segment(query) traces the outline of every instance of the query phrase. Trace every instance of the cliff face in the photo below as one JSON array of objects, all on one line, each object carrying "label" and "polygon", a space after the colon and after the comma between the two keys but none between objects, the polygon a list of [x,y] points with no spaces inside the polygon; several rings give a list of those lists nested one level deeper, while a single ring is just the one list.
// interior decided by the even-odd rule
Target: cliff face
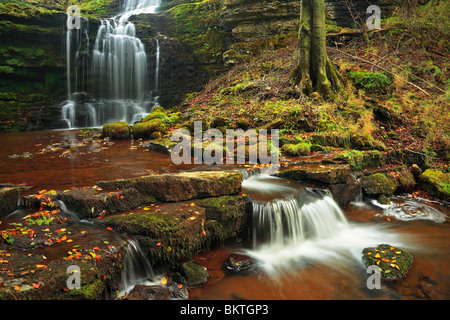
[{"label": "cliff face", "polygon": [[14,7],[11,3],[7,12],[4,7],[0,16],[0,34],[1,38],[0,49],[0,131],[21,130],[26,128],[26,122],[31,117],[35,117],[38,111],[47,107],[60,99],[64,94],[65,80],[64,75],[65,65],[62,42],[63,37],[65,14],[44,12],[31,8]]},{"label": "cliff face", "polygon": [[[224,29],[231,33],[236,41],[251,41],[267,39],[275,35],[289,32],[297,30],[298,26],[300,7],[300,0],[225,0],[223,9],[221,15],[221,24]],[[394,5],[400,4],[405,1],[399,0],[325,0],[326,11],[328,19],[343,27],[353,27],[357,23],[364,23],[368,16],[365,12],[370,5],[377,5],[381,8],[382,18],[386,18],[391,12]]]}]

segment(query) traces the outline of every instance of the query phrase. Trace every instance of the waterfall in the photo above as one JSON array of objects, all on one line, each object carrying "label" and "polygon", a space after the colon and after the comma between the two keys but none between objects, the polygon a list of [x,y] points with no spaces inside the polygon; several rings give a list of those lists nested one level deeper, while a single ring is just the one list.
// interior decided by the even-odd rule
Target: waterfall
[{"label": "waterfall", "polygon": [[261,175],[255,175],[243,181],[243,192],[249,193],[253,203],[253,248],[241,251],[256,261],[256,265],[264,272],[275,277],[281,273],[305,267],[313,263],[322,263],[342,271],[342,266],[352,267],[356,264],[362,266],[361,257],[362,249],[382,243],[405,246],[404,235],[400,235],[390,231],[384,225],[360,224],[348,221],[345,215],[328,190],[314,189],[303,186],[295,182],[273,177]]},{"label": "waterfall", "polygon": [[[98,127],[110,122],[121,121],[132,123],[139,121],[153,110],[154,106],[158,104],[159,78],[160,52],[159,42],[157,39],[155,77],[155,87],[153,92],[148,92],[148,73],[147,56],[144,45],[136,35],[136,26],[128,20],[133,15],[143,13],[155,13],[161,1],[157,0],[126,0],[123,5],[121,14],[112,18],[102,20],[90,56],[90,61],[86,61],[84,52],[89,50],[89,39],[87,35],[87,27],[83,26],[81,30],[67,30],[66,39],[67,73],[67,92],[68,100],[62,104],[62,117],[66,121],[68,128],[83,127]],[[87,39],[83,48],[79,45],[73,46],[74,33],[84,34]],[[68,19],[72,18],[68,14]],[[74,98],[78,94],[78,99]]]},{"label": "waterfall", "polygon": [[154,273],[150,263],[148,259],[143,252],[138,243],[134,240],[129,240],[128,242],[122,275],[121,291],[118,296],[120,297],[128,293],[133,289],[135,285],[140,284],[149,285],[153,285],[158,283],[155,279]]}]

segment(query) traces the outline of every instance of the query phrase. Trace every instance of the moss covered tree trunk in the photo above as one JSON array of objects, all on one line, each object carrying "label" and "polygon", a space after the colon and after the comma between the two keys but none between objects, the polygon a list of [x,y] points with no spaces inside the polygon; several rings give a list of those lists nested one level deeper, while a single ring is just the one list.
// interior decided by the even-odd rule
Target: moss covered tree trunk
[{"label": "moss covered tree trunk", "polygon": [[298,92],[309,96],[315,91],[326,99],[332,98],[332,89],[338,90],[341,85],[340,77],[328,57],[326,49],[325,10],[324,0],[300,0],[300,23],[298,36],[299,40],[297,52],[298,59],[296,67],[293,74],[295,87]]}]

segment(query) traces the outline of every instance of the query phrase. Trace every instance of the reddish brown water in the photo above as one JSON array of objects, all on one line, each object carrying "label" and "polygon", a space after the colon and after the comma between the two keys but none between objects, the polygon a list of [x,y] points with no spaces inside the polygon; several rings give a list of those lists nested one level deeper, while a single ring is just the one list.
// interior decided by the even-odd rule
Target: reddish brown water
[{"label": "reddish brown water", "polygon": [[[206,285],[190,290],[190,298],[203,300],[214,299],[285,300],[326,300],[330,299],[343,300],[354,300],[377,299],[385,300],[398,299],[422,299],[445,300],[450,298],[450,259],[448,245],[450,238],[450,232],[448,223],[437,223],[429,221],[411,221],[407,222],[374,218],[380,211],[375,209],[359,208],[349,205],[345,211],[348,220],[354,222],[380,224],[387,224],[392,232],[407,234],[411,242],[417,244],[417,248],[410,251],[414,256],[414,262],[406,277],[396,281],[382,282],[381,289],[368,290],[366,282],[370,275],[356,263],[338,271],[330,266],[319,264],[312,265],[300,270],[293,270],[277,279],[273,279],[259,272],[250,272],[236,273],[225,268],[224,263],[230,254],[241,249],[234,247],[224,247],[218,250],[196,257],[196,261],[207,268],[211,277]],[[450,213],[449,208],[441,207],[446,213]]]},{"label": "reddish brown water", "polygon": [[[134,177],[148,174],[154,172],[168,172],[184,170],[188,170],[189,166],[180,166],[176,167],[172,164],[170,156],[154,151],[149,151],[147,147],[143,146],[141,141],[116,141],[109,143],[105,143],[101,140],[87,140],[87,136],[77,131],[68,131],[26,132],[0,134],[1,143],[0,156],[0,183],[24,184],[38,190],[45,189],[64,190],[73,187],[93,186],[99,181]],[[72,152],[67,148],[63,148],[57,143],[65,143],[77,145]],[[50,145],[54,146],[53,151],[41,151]],[[29,157],[23,157],[23,153],[31,153]]]},{"label": "reddish brown water", "polygon": [[[399,221],[395,219],[379,218],[374,217],[381,210],[367,207],[361,208],[349,205],[345,210],[345,215],[349,221],[366,225],[373,224],[387,225],[392,233],[405,234],[416,247],[412,252],[415,258],[413,265],[406,278],[393,282],[382,282],[381,290],[370,290],[366,288],[367,273],[356,264],[350,264],[339,271],[324,264],[314,264],[300,270],[293,270],[276,280],[259,272],[233,273],[223,266],[229,254],[241,248],[233,247],[224,247],[194,258],[197,262],[207,268],[211,276],[210,280],[204,285],[190,289],[190,299],[251,299],[257,300],[272,299],[450,299],[450,259],[448,245],[450,238],[449,222],[437,223],[430,221]],[[192,166],[176,166],[172,164],[170,156],[148,150],[142,141],[117,141],[111,144],[100,140],[86,140],[86,136],[77,131],[50,131],[42,132],[9,133],[0,135],[0,183],[23,184],[34,187],[30,192],[46,189],[64,190],[74,187],[93,186],[99,181],[140,176],[154,172],[162,173],[199,169]],[[65,142],[78,145],[70,151],[58,144]],[[450,211],[447,207],[435,206],[448,215]],[[53,151],[42,151],[52,145]],[[89,241],[96,241],[90,237]]]}]

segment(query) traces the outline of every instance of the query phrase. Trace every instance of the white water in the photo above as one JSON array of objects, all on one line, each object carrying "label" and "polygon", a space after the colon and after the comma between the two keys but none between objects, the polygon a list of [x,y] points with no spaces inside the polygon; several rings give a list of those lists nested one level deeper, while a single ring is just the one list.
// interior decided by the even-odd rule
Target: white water
[{"label": "white water", "polygon": [[[67,30],[66,39],[67,73],[67,92],[68,100],[62,104],[62,117],[67,124],[68,128],[85,127],[99,127],[106,123],[117,121],[123,121],[131,124],[148,115],[158,103],[160,56],[159,40],[156,40],[155,87],[153,92],[148,93],[148,74],[147,55],[143,43],[136,35],[136,26],[128,20],[131,16],[143,13],[155,13],[160,4],[161,0],[125,0],[121,14],[112,18],[103,20],[98,30],[94,44],[91,61],[80,63],[80,45],[73,46],[73,36],[75,32],[81,33],[87,38],[85,52],[89,46],[87,28],[80,30]],[[89,92],[89,100],[77,101],[73,96],[82,89]],[[90,81],[84,81],[84,69],[89,69]],[[91,83],[91,88],[81,88],[83,83]],[[79,69],[83,69],[83,75],[78,74]]]},{"label": "white water", "polygon": [[151,265],[148,259],[145,255],[137,242],[133,240],[128,241],[126,256],[125,255],[124,267],[122,273],[122,279],[121,290],[117,297],[121,297],[131,292],[137,284],[150,286],[159,284],[161,280],[157,280],[154,273]]},{"label": "white water", "polygon": [[362,268],[361,253],[364,248],[386,243],[405,248],[411,247],[412,243],[407,235],[397,234],[380,224],[365,224],[349,222],[341,209],[334,200],[329,192],[325,190],[316,190],[308,188],[300,188],[296,185],[291,185],[285,180],[264,176],[253,176],[243,182],[243,189],[253,197],[262,198],[266,195],[271,195],[273,199],[260,200],[253,203],[253,248],[242,252],[257,261],[257,266],[270,276],[277,276],[284,272],[300,269],[314,263],[325,264],[340,270],[342,266],[352,267],[356,265]]}]

